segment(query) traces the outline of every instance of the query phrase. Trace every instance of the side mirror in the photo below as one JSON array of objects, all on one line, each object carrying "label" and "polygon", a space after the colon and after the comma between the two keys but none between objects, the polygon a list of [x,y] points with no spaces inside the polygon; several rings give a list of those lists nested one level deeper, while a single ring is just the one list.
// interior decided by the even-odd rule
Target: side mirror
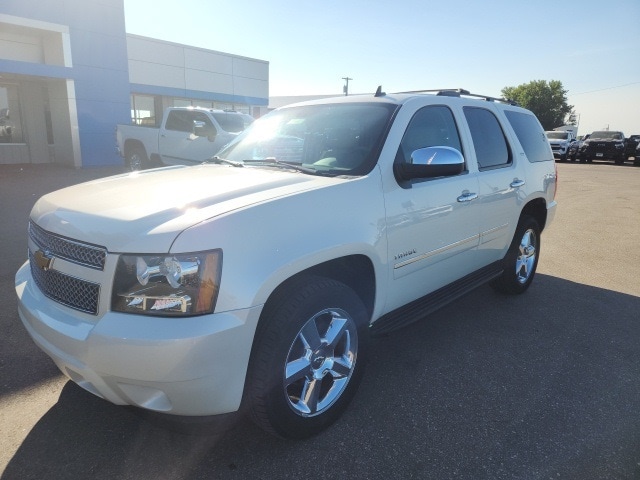
[{"label": "side mirror", "polygon": [[405,181],[418,178],[432,178],[446,176],[453,176],[464,172],[465,163],[462,154],[456,149],[444,146],[436,146],[415,150],[411,155],[411,163],[398,163],[394,165],[394,173],[399,180]]},{"label": "side mirror", "polygon": [[193,134],[199,137],[208,137],[212,142],[215,137],[217,133],[216,129],[212,125],[208,125],[202,121],[193,121]]}]

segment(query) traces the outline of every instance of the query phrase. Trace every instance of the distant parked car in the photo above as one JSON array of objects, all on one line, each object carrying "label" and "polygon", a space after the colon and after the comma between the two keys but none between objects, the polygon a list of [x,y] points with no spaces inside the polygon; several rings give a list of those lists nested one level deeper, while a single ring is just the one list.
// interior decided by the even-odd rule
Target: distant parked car
[{"label": "distant parked car", "polygon": [[588,140],[586,140],[580,148],[578,155],[582,163],[591,162],[594,158],[603,160],[608,159],[612,160],[617,164],[622,164],[625,159],[625,139],[624,134],[620,131],[594,131]]},{"label": "distant parked car", "polygon": [[625,141],[625,161],[630,157],[634,157],[636,153],[637,148],[640,143],[640,135],[630,135]]},{"label": "distant parked car", "polygon": [[546,131],[545,134],[546,135],[553,152],[554,158],[562,162],[566,161],[568,157],[568,151],[570,147],[575,141],[574,131],[554,130],[555,131]]},{"label": "distant parked car", "polygon": [[580,147],[583,145],[584,141],[590,137],[590,134],[586,134],[586,135],[578,137],[569,147],[567,154],[567,160],[574,161],[578,160],[578,155]]},{"label": "distant parked car", "polygon": [[640,142],[636,148],[634,160],[634,165],[636,166],[640,166]]}]

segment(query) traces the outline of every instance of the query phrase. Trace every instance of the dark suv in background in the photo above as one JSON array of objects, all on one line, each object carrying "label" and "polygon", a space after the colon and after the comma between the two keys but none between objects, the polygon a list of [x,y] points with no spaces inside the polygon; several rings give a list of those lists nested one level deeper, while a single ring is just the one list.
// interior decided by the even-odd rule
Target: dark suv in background
[{"label": "dark suv in background", "polygon": [[619,131],[594,131],[590,136],[588,140],[584,141],[578,153],[578,156],[581,162],[590,162],[594,159],[607,159],[612,160],[617,164],[622,164],[625,159],[625,138],[623,133]]},{"label": "dark suv in background", "polygon": [[636,154],[636,150],[640,143],[640,135],[630,135],[625,141],[625,152],[624,156],[626,161],[630,157],[634,157]]}]

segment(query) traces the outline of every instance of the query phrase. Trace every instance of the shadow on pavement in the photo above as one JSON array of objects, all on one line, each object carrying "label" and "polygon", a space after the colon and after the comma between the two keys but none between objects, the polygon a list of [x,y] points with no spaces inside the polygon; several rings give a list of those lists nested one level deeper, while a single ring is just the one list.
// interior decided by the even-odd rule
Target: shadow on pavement
[{"label": "shadow on pavement", "polygon": [[68,382],[58,401],[31,430],[2,475],[2,480],[47,478],[138,479],[352,478],[565,479],[640,479],[640,361],[640,298],[540,274],[526,295],[515,297],[498,296],[486,285],[418,323],[374,341],[367,373],[353,404],[339,422],[323,434],[301,443],[274,439],[243,419],[223,436],[186,435],[160,427],[122,407],[114,406],[93,396]]}]

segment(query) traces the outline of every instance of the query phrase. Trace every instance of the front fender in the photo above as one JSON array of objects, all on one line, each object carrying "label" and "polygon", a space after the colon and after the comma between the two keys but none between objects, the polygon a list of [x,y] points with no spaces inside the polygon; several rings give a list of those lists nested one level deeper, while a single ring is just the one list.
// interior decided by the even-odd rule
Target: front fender
[{"label": "front fender", "polygon": [[188,229],[179,235],[171,250],[176,253],[221,248],[223,252],[223,265],[221,283],[216,312],[252,307],[266,302],[270,295],[280,284],[298,273],[321,263],[349,255],[365,255],[373,261],[378,286],[385,283],[386,259],[386,241],[384,203],[377,168],[371,175],[354,179],[339,179],[318,188],[248,206],[211,219]]}]

